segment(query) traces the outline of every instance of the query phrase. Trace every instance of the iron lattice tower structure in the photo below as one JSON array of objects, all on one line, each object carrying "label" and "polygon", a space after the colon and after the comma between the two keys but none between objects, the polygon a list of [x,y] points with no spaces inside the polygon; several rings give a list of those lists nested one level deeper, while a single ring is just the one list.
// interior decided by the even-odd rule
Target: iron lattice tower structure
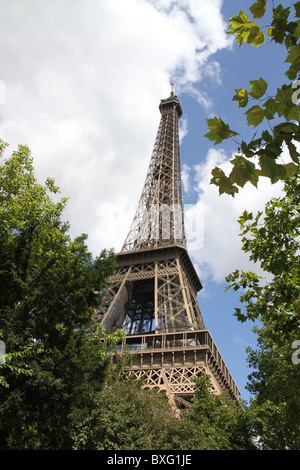
[{"label": "iron lattice tower structure", "polygon": [[159,107],[161,118],[145,182],[135,215],[121,251],[117,256],[118,270],[108,279],[106,295],[100,310],[100,319],[107,331],[112,332],[118,328],[123,328],[126,333],[126,349],[135,353],[136,359],[132,371],[137,378],[144,377],[149,388],[157,388],[165,391],[173,402],[188,402],[194,392],[194,379],[204,370],[211,376],[213,392],[218,393],[225,389],[229,390],[233,398],[238,398],[239,392],[209,332],[205,328],[196,293],[202,289],[202,285],[187,251],[183,212],[178,121],[183,112],[179,101],[172,91],[169,98],[162,100]]}]

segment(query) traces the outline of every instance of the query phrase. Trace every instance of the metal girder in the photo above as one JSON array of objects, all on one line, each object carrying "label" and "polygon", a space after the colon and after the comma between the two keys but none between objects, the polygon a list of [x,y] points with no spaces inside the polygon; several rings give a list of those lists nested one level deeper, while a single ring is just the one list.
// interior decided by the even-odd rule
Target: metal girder
[{"label": "metal girder", "polygon": [[131,251],[163,246],[174,243],[186,247],[186,239],[184,229],[180,161],[179,146],[178,123],[181,108],[177,96],[163,101],[160,107],[162,114],[144,186],[132,224],[121,251]]},{"label": "metal girder", "polygon": [[190,330],[205,328],[197,298],[188,276],[181,264],[179,258],[168,260],[159,261],[122,267],[108,280],[106,294],[103,304],[98,311],[101,316],[101,320],[109,333],[113,331],[120,325],[120,318],[122,314],[122,326],[128,334],[138,334],[151,331],[160,332],[181,331],[185,329]]},{"label": "metal girder", "polygon": [[205,328],[196,295],[202,286],[187,253],[184,226],[179,147],[178,121],[182,113],[180,103],[175,95],[171,94],[169,98],[160,102],[161,118],[144,186],[134,219],[121,251],[117,258],[120,269],[108,279],[106,295],[103,304],[99,310],[101,320],[108,331],[112,331],[121,325],[128,334],[153,331],[164,332]]}]

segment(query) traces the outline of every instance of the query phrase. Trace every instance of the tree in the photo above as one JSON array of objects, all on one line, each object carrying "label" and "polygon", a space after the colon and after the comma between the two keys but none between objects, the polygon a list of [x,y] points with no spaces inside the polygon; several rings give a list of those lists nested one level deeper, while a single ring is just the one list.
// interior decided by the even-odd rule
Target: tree
[{"label": "tree", "polygon": [[143,382],[134,380],[126,373],[126,367],[122,361],[122,368],[123,374],[118,374],[118,368],[113,370],[108,374],[105,386],[99,393],[95,395],[91,411],[84,421],[80,421],[78,427],[75,431],[74,449],[83,450],[200,450],[255,449],[248,437],[249,431],[247,427],[247,413],[225,394],[219,397],[211,395],[206,376],[202,376],[197,384],[198,390],[191,410],[184,411],[181,418],[176,417],[165,395],[156,391],[145,388]]},{"label": "tree", "polygon": [[[12,353],[6,353],[5,343],[1,340],[0,369],[0,386],[9,387],[9,385],[7,381],[3,375],[1,375],[1,369],[3,373],[4,369],[7,369],[16,374],[32,375],[32,370],[28,369],[27,365],[24,365],[24,360],[31,355],[32,348],[30,347],[26,348],[24,351],[20,351]],[[3,335],[0,331],[0,338],[3,338]],[[20,367],[18,363],[18,362],[20,362]]]},{"label": "tree", "polygon": [[300,328],[300,272],[299,268],[300,262],[299,252],[300,218],[300,183],[299,176],[288,180],[285,185],[285,195],[280,198],[274,198],[266,204],[265,215],[262,221],[263,212],[259,212],[256,216],[245,211],[239,220],[243,245],[242,250],[250,254],[249,258],[256,263],[258,263],[271,280],[262,284],[260,275],[252,272],[241,272],[237,270],[226,278],[230,288],[237,290],[241,288],[245,290],[240,299],[242,303],[246,303],[246,312],[242,313],[241,308],[236,308],[236,316],[240,321],[255,320],[262,322],[268,332],[269,341],[276,347],[289,346],[298,339]]},{"label": "tree", "polygon": [[183,435],[180,431],[181,423],[176,418],[166,398],[155,392],[142,388],[140,384],[133,381],[119,378],[115,381],[108,381],[102,391],[95,397],[90,413],[84,422],[79,423],[80,425],[76,432],[74,448],[78,450],[147,450],[173,448],[174,449],[179,447],[173,447],[175,435],[178,439],[177,446]]},{"label": "tree", "polygon": [[104,251],[94,261],[85,244],[86,235],[82,235],[72,241],[67,232],[70,225],[60,220],[67,201],[66,197],[57,203],[53,202],[50,195],[58,193],[58,189],[49,177],[46,181],[45,186],[38,184],[34,174],[33,161],[28,148],[21,146],[0,168],[1,187],[0,196],[1,207],[0,212],[1,269],[0,273],[1,329],[5,330],[5,341],[8,349],[16,344],[29,344],[32,340],[50,343],[59,338],[66,338],[69,331],[86,323],[91,317],[92,309],[99,305],[105,278],[117,265],[112,253]]},{"label": "tree", "polygon": [[89,413],[84,420],[78,421],[78,426],[74,432],[74,439],[73,450],[166,450],[205,449],[204,442],[195,426],[189,427],[188,422],[177,418],[165,394],[144,387],[144,381],[135,379],[130,373],[133,358],[131,354],[116,355],[114,363],[110,365],[107,371],[105,385],[95,396]]},{"label": "tree", "polygon": [[[273,184],[280,180],[284,181],[288,178],[296,174],[299,168],[299,153],[296,145],[300,141],[299,110],[298,99],[300,84],[300,46],[299,42],[300,32],[300,1],[284,9],[280,3],[276,8],[272,1],[272,17],[270,25],[261,27],[254,21],[250,19],[247,13],[242,11],[230,19],[230,27],[227,33],[235,35],[239,48],[244,43],[258,48],[268,39],[282,45],[286,48],[286,62],[289,66],[286,72],[288,83],[283,84],[274,92],[268,90],[268,83],[261,77],[249,82],[250,88],[243,87],[236,90],[233,100],[237,102],[239,108],[247,108],[245,113],[247,125],[257,129],[250,142],[237,141],[238,132],[230,129],[230,125],[225,123],[221,118],[215,117],[207,120],[209,131],[205,136],[216,144],[222,143],[224,139],[233,138],[238,146],[238,151],[235,157],[231,160],[232,168],[230,174],[226,175],[220,167],[213,168],[211,183],[219,187],[219,194],[226,193],[234,196],[248,181],[256,187],[260,177],[268,177]],[[267,10],[267,0],[258,0],[249,7],[254,20],[265,17]],[[280,157],[285,146],[288,150],[290,158],[289,163],[280,163]],[[267,28],[266,35],[262,31]],[[261,132],[257,138],[259,128]]]},{"label": "tree", "polygon": [[[58,193],[58,189],[49,177],[43,186],[36,181],[32,158],[28,147],[21,147],[0,165],[0,329],[10,361],[1,366],[2,382],[6,387],[0,386],[0,448],[49,449],[72,448],[72,429],[79,418],[87,412],[94,393],[100,390],[103,385],[107,363],[107,353],[121,338],[120,332],[106,338],[106,347],[99,337],[106,333],[95,325],[95,317],[107,276],[115,270],[116,262],[112,252],[103,251],[95,260],[89,252],[85,243],[87,235],[81,235],[73,241],[68,234],[68,224],[62,221],[62,213],[67,201],[64,197],[58,202],[53,202],[51,195]],[[0,149],[2,154],[6,146],[1,140]]]},{"label": "tree", "polygon": [[291,351],[287,352],[284,348],[274,348],[264,340],[263,329],[258,334],[258,350],[248,349],[249,354],[248,359],[249,364],[254,370],[249,377],[247,388],[251,392],[252,396],[248,410],[253,426],[253,433],[256,437],[256,442],[261,449],[272,450],[299,450],[300,446],[300,406],[299,393],[300,379],[299,366],[293,363]]},{"label": "tree", "polygon": [[300,377],[298,354],[295,350],[300,344],[300,267],[300,181],[298,176],[286,180],[284,197],[273,199],[267,203],[263,220],[261,211],[254,217],[252,213],[245,211],[239,220],[242,231],[243,250],[250,255],[250,259],[260,264],[268,279],[263,279],[254,272],[245,272],[237,270],[226,278],[228,289],[242,290],[241,303],[247,305],[244,313],[240,308],[236,308],[236,315],[239,321],[251,321],[259,323],[254,329],[258,337],[258,350],[248,349],[248,363],[255,370],[249,377],[248,390],[253,394],[252,411],[261,417],[256,431],[260,438],[263,446],[272,449],[300,449],[300,401],[299,397]]},{"label": "tree", "polygon": [[196,390],[192,410],[187,416],[187,420],[197,426],[197,433],[201,435],[207,446],[206,449],[213,450],[255,450],[256,447],[253,441],[253,426],[252,419],[248,412],[247,408],[242,401],[239,404],[231,398],[227,392],[217,395],[211,394],[211,384],[209,376],[203,373],[196,382]]}]

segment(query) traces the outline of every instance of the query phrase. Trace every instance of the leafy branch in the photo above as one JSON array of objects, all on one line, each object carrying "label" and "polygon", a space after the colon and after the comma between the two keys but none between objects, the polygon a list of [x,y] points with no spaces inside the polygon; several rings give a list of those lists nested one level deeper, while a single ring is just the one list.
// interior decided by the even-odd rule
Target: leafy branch
[{"label": "leafy branch", "polygon": [[[291,82],[278,88],[274,97],[267,94],[268,84],[262,77],[258,79],[249,81],[250,89],[243,87],[235,90],[235,94],[231,100],[238,102],[238,108],[246,108],[245,113],[247,125],[255,128],[266,123],[268,127],[262,131],[259,137],[254,136],[248,144],[243,139],[239,142],[235,139],[239,134],[220,118],[206,119],[209,131],[205,136],[216,145],[231,137],[238,146],[238,154],[230,163],[234,166],[228,176],[219,167],[213,168],[211,183],[219,186],[219,194],[226,193],[234,196],[248,181],[256,187],[260,177],[268,177],[272,184],[280,180],[284,180],[297,174],[299,167],[299,154],[296,144],[300,142],[299,109],[297,98],[298,94],[295,88],[295,80],[299,77],[300,67],[300,46],[299,42],[300,32],[300,1],[294,4],[295,19],[289,20],[291,14],[290,7],[284,8],[280,5],[272,8],[272,22],[267,31],[269,39],[277,43],[285,45],[287,53],[286,63],[291,64],[285,74]],[[230,19],[230,27],[227,34],[234,34],[240,48],[243,43],[258,47],[265,43],[266,37],[262,30],[255,21],[250,20],[247,13],[242,11]],[[262,18],[267,10],[267,0],[258,0],[249,8],[254,18]],[[290,163],[280,163],[279,159],[282,153],[284,144],[287,148],[291,159]],[[276,117],[276,124],[272,127],[271,123]]]},{"label": "leafy branch", "polygon": [[[32,375],[33,371],[24,364],[24,362],[32,353],[32,349],[33,348],[29,347],[21,351],[16,351],[12,353],[6,353],[5,357],[1,358],[0,365],[0,386],[7,388],[9,388],[9,384],[3,374],[7,370],[16,375],[22,374],[27,376]],[[4,337],[0,331],[0,338]]]}]

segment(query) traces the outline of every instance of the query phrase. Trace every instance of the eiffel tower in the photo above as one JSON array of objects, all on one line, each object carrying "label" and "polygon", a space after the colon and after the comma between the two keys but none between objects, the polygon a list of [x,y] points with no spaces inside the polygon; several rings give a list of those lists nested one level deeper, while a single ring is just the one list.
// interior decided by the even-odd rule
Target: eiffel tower
[{"label": "eiffel tower", "polygon": [[145,182],[135,215],[121,251],[117,256],[118,270],[108,279],[106,295],[100,310],[100,320],[108,333],[122,327],[126,334],[126,341],[121,347],[121,354],[125,349],[135,356],[131,371],[137,379],[143,378],[146,387],[165,392],[173,405],[179,408],[188,406],[195,390],[194,381],[203,371],[210,375],[212,392],[218,394],[227,389],[233,399],[239,400],[239,391],[210,333],[205,327],[196,294],[202,289],[202,285],[188,253],[185,233],[182,196],[178,121],[182,114],[182,109],[179,101],[172,88],[170,96],[166,99],[161,100],[159,107],[161,117]]}]

